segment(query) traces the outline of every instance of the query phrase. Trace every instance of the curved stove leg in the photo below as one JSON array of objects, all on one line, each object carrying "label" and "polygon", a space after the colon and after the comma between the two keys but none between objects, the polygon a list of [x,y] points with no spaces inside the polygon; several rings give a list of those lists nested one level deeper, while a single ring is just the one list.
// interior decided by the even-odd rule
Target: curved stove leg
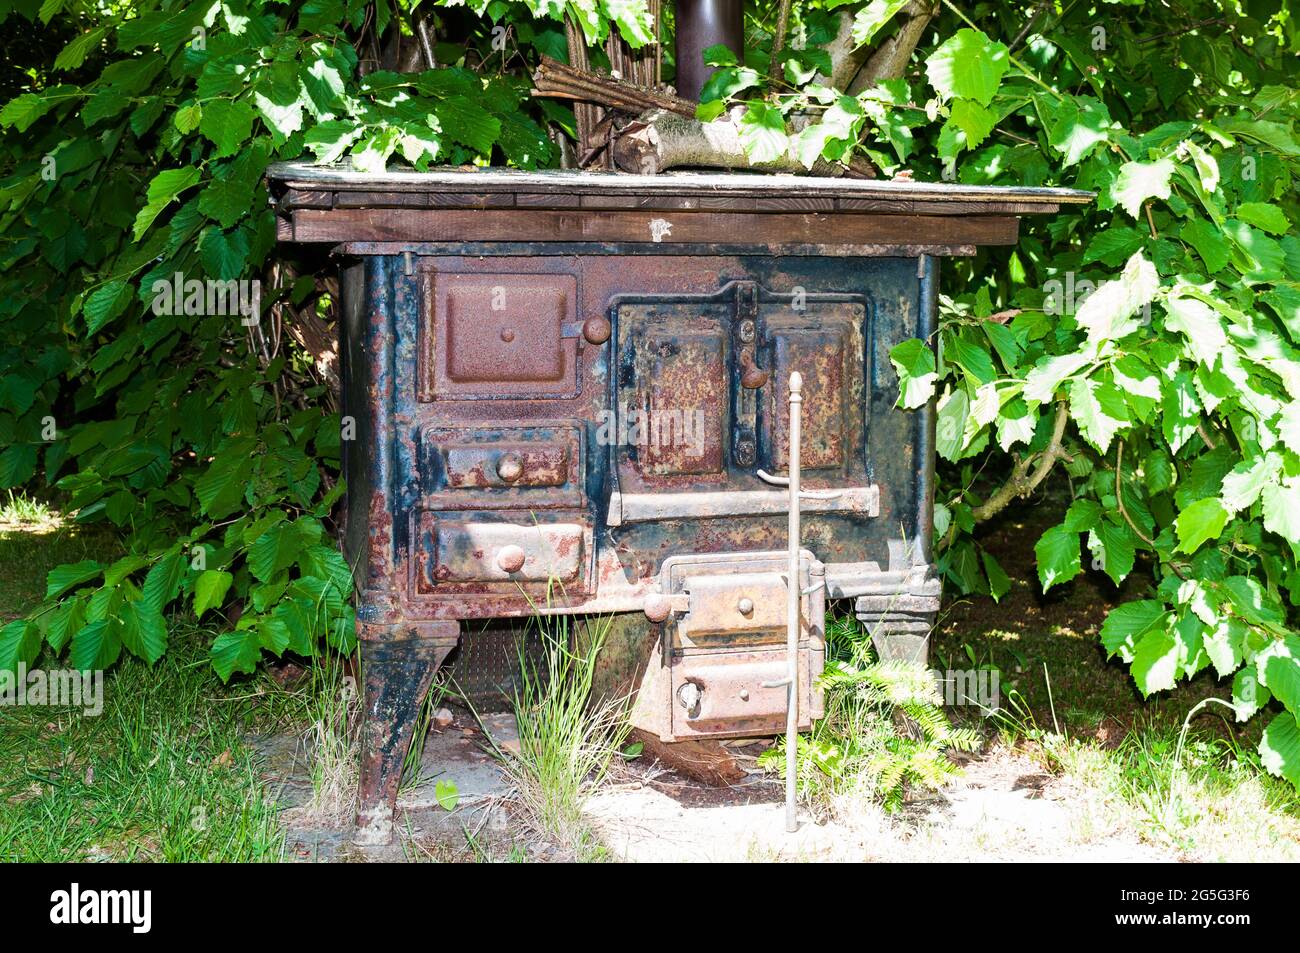
[{"label": "curved stove leg", "polygon": [[388,844],[393,838],[394,813],[404,759],[412,741],[415,724],[435,672],[458,642],[459,622],[452,621],[397,626],[376,638],[373,626],[369,626],[361,646],[364,694],[364,722],[362,727],[360,788],[355,837],[357,844]]}]

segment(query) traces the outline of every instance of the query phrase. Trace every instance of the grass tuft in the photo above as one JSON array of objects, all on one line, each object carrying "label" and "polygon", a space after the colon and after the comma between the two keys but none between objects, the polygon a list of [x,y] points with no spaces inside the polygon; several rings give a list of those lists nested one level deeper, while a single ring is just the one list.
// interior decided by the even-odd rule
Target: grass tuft
[{"label": "grass tuft", "polygon": [[593,699],[594,663],[609,631],[610,619],[590,619],[582,653],[574,651],[570,628],[573,621],[567,616],[537,616],[532,622],[545,647],[543,665],[533,665],[520,651],[523,678],[513,703],[519,742],[519,753],[499,752],[531,822],[567,850],[584,859],[598,859],[603,852],[583,815],[583,805],[595,786],[604,779],[631,729],[627,719],[627,698]]}]

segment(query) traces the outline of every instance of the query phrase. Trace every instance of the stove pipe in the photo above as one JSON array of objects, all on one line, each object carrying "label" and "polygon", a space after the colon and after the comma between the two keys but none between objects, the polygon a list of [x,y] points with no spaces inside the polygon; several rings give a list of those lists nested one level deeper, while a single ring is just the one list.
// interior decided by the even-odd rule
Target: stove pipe
[{"label": "stove pipe", "polygon": [[715,68],[704,65],[702,53],[710,47],[723,43],[743,61],[744,34],[743,27],[743,0],[677,0],[675,14],[675,28],[676,87],[679,95],[690,100],[698,100],[702,88]]}]

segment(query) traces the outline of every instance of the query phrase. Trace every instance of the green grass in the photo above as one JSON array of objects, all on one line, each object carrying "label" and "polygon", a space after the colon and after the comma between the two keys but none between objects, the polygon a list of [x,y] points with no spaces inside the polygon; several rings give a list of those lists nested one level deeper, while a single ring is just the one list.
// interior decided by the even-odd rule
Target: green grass
[{"label": "green grass", "polygon": [[609,630],[610,619],[589,619],[582,651],[573,648],[569,616],[535,616],[536,637],[544,640],[546,663],[535,667],[520,653],[523,672],[522,687],[513,701],[519,741],[519,753],[498,752],[518,791],[519,799],[535,826],[581,860],[600,860],[605,853],[583,816],[583,805],[594,786],[603,780],[630,731],[626,698],[592,699],[595,660]]},{"label": "green grass", "polygon": [[242,688],[223,689],[207,665],[205,636],[193,632],[174,639],[168,654],[151,670],[138,660],[126,660],[104,679],[104,711],[97,717],[50,707],[3,708],[4,729],[0,737],[0,855],[7,861],[157,860],[162,861],[251,861],[280,859],[282,847],[273,794],[262,785],[253,754],[243,741],[251,726],[266,719],[269,708]]},{"label": "green grass", "polygon": [[[273,799],[259,777],[254,755],[244,740],[251,731],[268,730],[301,716],[301,700],[277,690],[267,677],[223,687],[206,660],[211,633],[183,626],[172,629],[170,650],[153,668],[127,657],[104,677],[102,714],[45,706],[4,706],[0,712],[0,861],[169,860],[279,860],[283,848]],[[14,618],[33,608],[43,597],[46,573],[59,563],[112,556],[112,537],[74,525],[59,525],[50,512],[25,504],[9,504],[0,524],[0,619]],[[64,663],[45,657],[42,663],[57,667]]]}]

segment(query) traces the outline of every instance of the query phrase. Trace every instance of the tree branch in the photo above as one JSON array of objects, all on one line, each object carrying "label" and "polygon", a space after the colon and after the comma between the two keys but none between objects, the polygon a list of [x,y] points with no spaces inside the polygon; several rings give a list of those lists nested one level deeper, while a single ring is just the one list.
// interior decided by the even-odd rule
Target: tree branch
[{"label": "tree branch", "polygon": [[1028,496],[1039,486],[1051,471],[1058,460],[1069,458],[1061,443],[1068,421],[1068,405],[1063,401],[1059,403],[1051,437],[1045,450],[1039,455],[1027,455],[1017,462],[1008,481],[981,505],[973,509],[973,517],[976,522],[986,521],[999,513],[1014,500]]},{"label": "tree branch", "polygon": [[780,79],[782,61],[780,55],[784,48],[792,2],[792,0],[780,0],[776,27],[773,39],[768,71],[769,78],[774,81]]},{"label": "tree branch", "polygon": [[851,81],[845,90],[848,95],[854,95],[885,80],[898,78],[902,76],[913,53],[931,19],[938,13],[939,4],[914,0],[902,10],[905,20],[894,35],[884,42],[872,53],[859,73]]}]

